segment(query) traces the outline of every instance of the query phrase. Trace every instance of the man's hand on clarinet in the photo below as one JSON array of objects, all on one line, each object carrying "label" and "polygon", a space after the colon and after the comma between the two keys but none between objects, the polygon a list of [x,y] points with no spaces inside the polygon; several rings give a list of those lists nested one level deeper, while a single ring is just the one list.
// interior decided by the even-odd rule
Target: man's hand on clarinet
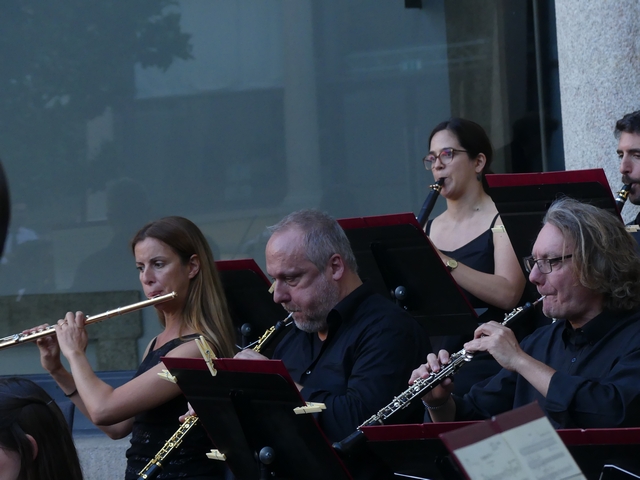
[{"label": "man's hand on clarinet", "polygon": [[[440,350],[437,356],[433,353],[427,355],[427,362],[413,371],[409,381],[410,386],[419,378],[427,379],[432,373],[437,374],[443,366],[449,363],[449,353],[445,350]],[[436,406],[444,404],[449,398],[453,389],[453,382],[451,378],[447,378],[425,395],[422,399],[425,404],[432,406]]]}]

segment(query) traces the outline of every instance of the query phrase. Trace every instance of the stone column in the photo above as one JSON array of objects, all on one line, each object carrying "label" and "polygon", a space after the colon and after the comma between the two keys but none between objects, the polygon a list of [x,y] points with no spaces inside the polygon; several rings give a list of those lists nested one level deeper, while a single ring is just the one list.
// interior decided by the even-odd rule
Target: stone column
[{"label": "stone column", "polygon": [[[640,3],[636,0],[598,1],[570,0],[555,0],[561,100],[566,170],[603,167],[614,193],[620,188],[619,162],[616,154],[617,142],[613,135],[614,123],[625,114],[640,109]],[[627,221],[635,216],[638,208],[626,205],[622,213]]]}]

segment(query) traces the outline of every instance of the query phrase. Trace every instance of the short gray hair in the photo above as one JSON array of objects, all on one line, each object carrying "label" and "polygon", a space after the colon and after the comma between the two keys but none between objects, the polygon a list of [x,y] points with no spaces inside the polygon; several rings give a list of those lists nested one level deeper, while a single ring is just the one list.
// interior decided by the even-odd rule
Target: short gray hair
[{"label": "short gray hair", "polygon": [[303,241],[307,258],[321,271],[325,269],[330,258],[335,254],[340,255],[347,267],[357,274],[357,263],[349,241],[344,231],[335,219],[326,213],[310,209],[293,212],[285,217],[275,225],[268,227],[268,231],[273,234],[294,228],[300,229],[304,235]]}]

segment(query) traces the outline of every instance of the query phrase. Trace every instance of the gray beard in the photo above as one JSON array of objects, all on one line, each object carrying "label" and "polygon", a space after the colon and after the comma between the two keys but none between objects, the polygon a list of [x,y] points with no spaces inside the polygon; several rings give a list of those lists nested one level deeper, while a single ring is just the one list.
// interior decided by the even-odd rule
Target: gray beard
[{"label": "gray beard", "polygon": [[317,304],[305,315],[303,320],[293,320],[298,329],[307,333],[317,333],[328,329],[327,317],[330,312],[340,300],[338,287],[330,282],[323,278],[322,284],[318,290],[318,295],[319,300]]},{"label": "gray beard", "polygon": [[300,322],[294,320],[296,327],[300,330],[307,333],[316,333],[322,331],[326,331],[328,327],[327,323],[326,318],[323,320],[315,320],[307,319]]}]

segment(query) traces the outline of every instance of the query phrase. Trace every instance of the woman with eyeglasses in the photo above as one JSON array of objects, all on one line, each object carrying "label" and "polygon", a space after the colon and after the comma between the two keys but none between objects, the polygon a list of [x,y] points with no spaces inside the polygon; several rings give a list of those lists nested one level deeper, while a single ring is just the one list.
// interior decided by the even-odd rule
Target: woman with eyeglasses
[{"label": "woman with eyeglasses", "polygon": [[[443,213],[427,223],[425,231],[437,248],[441,258],[473,307],[480,313],[483,321],[495,320],[500,321],[506,312],[517,306],[523,294],[526,280],[507,234],[491,230],[502,225],[496,206],[487,192],[485,174],[489,172],[493,154],[491,143],[484,129],[475,122],[459,118],[453,118],[436,125],[429,138],[430,150],[423,160],[426,169],[433,173],[434,180],[444,179],[440,195],[446,199],[447,208]],[[461,370],[456,376],[456,393],[465,393],[475,383],[497,372],[500,366],[487,354],[482,359],[474,357],[473,365]],[[472,336],[449,336],[442,339],[442,348],[449,351],[458,351]]]}]

